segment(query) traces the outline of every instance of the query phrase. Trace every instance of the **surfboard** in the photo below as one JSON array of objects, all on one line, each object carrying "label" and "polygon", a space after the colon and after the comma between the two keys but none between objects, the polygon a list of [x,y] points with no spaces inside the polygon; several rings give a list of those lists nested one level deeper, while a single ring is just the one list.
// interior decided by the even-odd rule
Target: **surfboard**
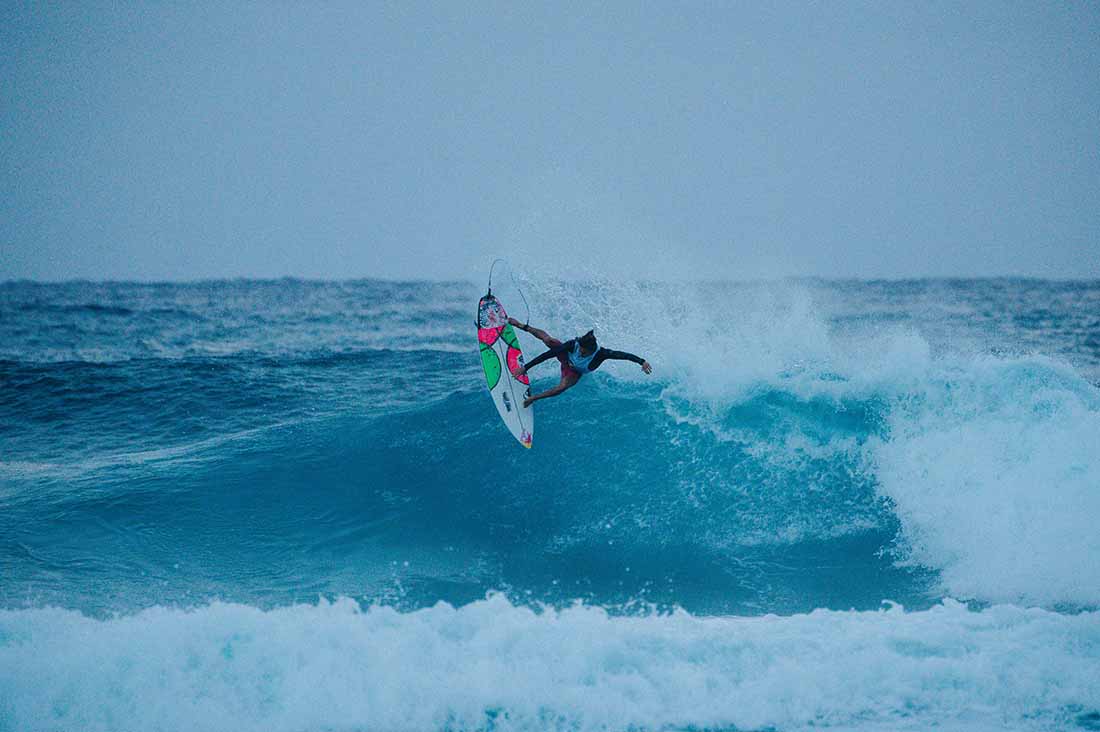
[{"label": "surfboard", "polygon": [[524,358],[514,330],[507,320],[507,315],[500,301],[492,295],[491,291],[479,300],[477,325],[480,356],[490,394],[502,420],[514,437],[526,448],[532,447],[534,415],[533,407],[523,407],[523,400],[530,395],[530,384],[528,375],[516,376],[514,372],[524,364]]}]

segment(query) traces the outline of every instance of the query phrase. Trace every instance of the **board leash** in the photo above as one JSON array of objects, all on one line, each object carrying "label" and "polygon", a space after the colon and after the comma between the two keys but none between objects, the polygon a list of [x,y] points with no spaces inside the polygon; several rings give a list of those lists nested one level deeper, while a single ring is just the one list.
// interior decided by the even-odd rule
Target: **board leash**
[{"label": "board leash", "polygon": [[[525,324],[525,329],[529,324],[530,310],[528,302],[522,290],[515,279],[513,271],[509,264],[508,270],[510,278],[512,282],[524,303],[526,311]],[[507,262],[502,258],[495,258],[491,264],[487,289],[487,296],[492,296],[492,280],[495,267],[498,263]]]},{"label": "board leash", "polygon": [[526,329],[529,325],[530,311],[529,305],[523,292],[516,280],[514,276],[514,273],[509,266],[509,274],[512,282],[518,293],[520,294],[525,306],[526,312],[524,329]]},{"label": "board leash", "polygon": [[506,261],[502,258],[498,258],[493,260],[490,269],[487,292],[487,295],[492,295],[492,289],[491,291],[493,272],[497,264]]}]

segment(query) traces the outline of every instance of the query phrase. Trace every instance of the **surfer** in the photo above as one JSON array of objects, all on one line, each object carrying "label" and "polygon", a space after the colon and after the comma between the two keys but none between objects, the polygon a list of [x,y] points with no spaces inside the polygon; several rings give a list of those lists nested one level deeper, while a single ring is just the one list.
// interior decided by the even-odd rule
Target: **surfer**
[{"label": "surfer", "polygon": [[652,368],[645,359],[630,353],[600,347],[592,330],[579,337],[564,342],[550,336],[547,332],[520,322],[509,316],[508,321],[511,325],[532,335],[544,343],[549,349],[515,372],[518,377],[526,374],[530,369],[552,357],[556,357],[561,365],[561,380],[557,386],[538,394],[530,396],[523,401],[525,407],[538,400],[556,396],[575,385],[584,373],[595,371],[605,360],[628,360],[640,365],[643,371],[650,375]]}]

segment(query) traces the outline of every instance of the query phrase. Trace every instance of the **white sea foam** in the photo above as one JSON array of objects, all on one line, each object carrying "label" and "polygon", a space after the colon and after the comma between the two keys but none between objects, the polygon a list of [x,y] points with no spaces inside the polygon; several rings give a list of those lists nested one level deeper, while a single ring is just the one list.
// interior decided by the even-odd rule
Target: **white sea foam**
[{"label": "white sea foam", "polygon": [[891,406],[889,437],[870,443],[881,492],[892,500],[903,528],[903,548],[907,559],[940,569],[946,591],[957,596],[1042,604],[1071,603],[1094,605],[1100,603],[1100,448],[1100,397],[1071,370],[1042,358],[1013,359],[976,358],[956,368],[943,367]]},{"label": "white sea foam", "polygon": [[762,729],[1061,729],[1100,707],[1100,613],[1069,615],[1000,605],[975,613],[952,601],[923,612],[905,612],[898,607],[870,612],[821,611],[789,617],[694,617],[681,611],[665,616],[610,617],[601,609],[580,606],[536,612],[496,596],[456,609],[443,604],[405,614],[386,607],[361,611],[349,600],[264,611],[243,605],[216,604],[189,611],[159,607],[103,621],[62,609],[0,611],[0,730],[343,730],[532,729],[589,730],[713,728]]}]

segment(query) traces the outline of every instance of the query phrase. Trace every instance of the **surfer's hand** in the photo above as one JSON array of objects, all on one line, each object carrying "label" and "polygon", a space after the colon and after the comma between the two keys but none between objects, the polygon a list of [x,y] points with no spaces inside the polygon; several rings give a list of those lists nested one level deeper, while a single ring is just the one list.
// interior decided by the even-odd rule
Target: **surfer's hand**
[{"label": "surfer's hand", "polygon": [[648,361],[644,361],[641,365],[642,370],[647,374],[652,374],[652,368]]},{"label": "surfer's hand", "polygon": [[518,377],[524,376],[526,373],[526,368],[522,366],[520,366],[514,373],[515,376]]},{"label": "surfer's hand", "polygon": [[525,408],[530,406],[534,400],[529,397],[524,399],[523,404]]},{"label": "surfer's hand", "polygon": [[508,317],[508,323],[513,326],[521,329],[522,331],[524,328],[524,324],[512,317]]}]

